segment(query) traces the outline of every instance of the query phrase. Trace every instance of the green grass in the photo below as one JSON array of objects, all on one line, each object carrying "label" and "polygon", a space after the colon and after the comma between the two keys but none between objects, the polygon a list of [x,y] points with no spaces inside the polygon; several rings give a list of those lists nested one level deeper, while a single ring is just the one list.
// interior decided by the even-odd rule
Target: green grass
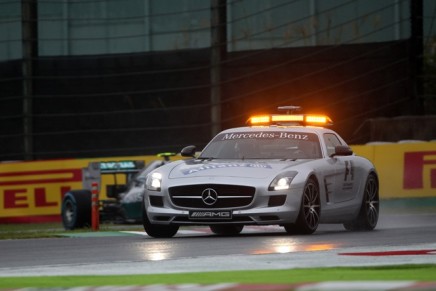
[{"label": "green grass", "polygon": [[[48,238],[59,237],[66,233],[75,233],[92,232],[92,229],[88,228],[84,228],[71,231],[66,231],[63,227],[61,223],[34,223],[30,224],[0,224],[0,240],[7,239],[20,239],[43,238]],[[136,230],[143,231],[143,230],[141,225],[124,225],[104,224],[100,224],[100,231],[129,230]]]},{"label": "green grass", "polygon": [[30,224],[0,224],[0,239],[23,239],[34,238],[55,237],[57,234],[66,231],[62,227],[60,223],[34,223]]},{"label": "green grass", "polygon": [[121,275],[99,276],[56,276],[24,277],[16,278],[12,277],[0,278],[0,288],[15,288],[36,287],[40,288],[57,287],[100,286],[107,286],[167,284],[206,284],[229,283],[256,284],[290,284],[310,282],[337,281],[436,281],[436,264],[434,265],[413,265],[370,267],[338,268],[323,268],[301,269],[277,270],[238,271],[218,272],[192,273],[145,275]]}]

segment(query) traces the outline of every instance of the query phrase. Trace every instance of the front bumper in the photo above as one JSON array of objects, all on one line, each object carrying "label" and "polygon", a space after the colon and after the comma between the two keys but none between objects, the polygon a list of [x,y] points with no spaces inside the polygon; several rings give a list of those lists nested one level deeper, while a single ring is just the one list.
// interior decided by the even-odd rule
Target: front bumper
[{"label": "front bumper", "polygon": [[302,188],[293,188],[289,190],[275,191],[269,191],[265,188],[256,188],[252,201],[245,206],[235,207],[216,208],[205,205],[205,207],[188,207],[185,205],[182,207],[174,204],[167,190],[161,192],[149,191],[145,190],[144,203],[148,218],[152,224],[175,225],[201,225],[224,224],[263,225],[281,225],[295,222],[298,216],[301,204]]}]

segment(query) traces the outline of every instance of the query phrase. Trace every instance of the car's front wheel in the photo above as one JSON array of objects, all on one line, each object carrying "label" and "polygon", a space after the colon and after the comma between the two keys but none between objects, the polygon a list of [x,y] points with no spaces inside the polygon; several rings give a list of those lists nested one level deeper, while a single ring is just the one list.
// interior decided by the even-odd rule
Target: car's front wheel
[{"label": "car's front wheel", "polygon": [[376,226],[378,221],[379,213],[379,187],[377,178],[375,174],[370,174],[367,179],[365,186],[364,191],[362,202],[357,218],[352,221],[345,223],[344,224],[345,229],[355,231],[368,231],[373,230]]},{"label": "car's front wheel", "polygon": [[142,220],[144,229],[147,234],[152,237],[157,238],[168,238],[172,237],[178,232],[179,226],[173,225],[159,225],[150,223],[146,212],[144,203],[142,203]]},{"label": "car's front wheel", "polygon": [[319,187],[315,179],[309,178],[303,190],[303,194],[299,214],[297,220],[295,224],[285,224],[284,227],[287,233],[292,234],[311,234],[315,232],[319,225],[321,208],[320,203],[320,198]]},{"label": "car's front wheel", "polygon": [[210,225],[210,228],[213,233],[220,235],[230,236],[231,235],[236,235],[240,233],[243,229],[244,226],[242,225]]}]

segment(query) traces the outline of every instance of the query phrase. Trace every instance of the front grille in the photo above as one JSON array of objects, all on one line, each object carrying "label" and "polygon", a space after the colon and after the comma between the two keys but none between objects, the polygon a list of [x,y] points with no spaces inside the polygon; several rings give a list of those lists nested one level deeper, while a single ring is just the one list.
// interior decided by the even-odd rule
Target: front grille
[{"label": "front grille", "polygon": [[[228,208],[243,207],[249,205],[252,201],[254,197],[255,187],[231,185],[211,184],[202,184],[200,185],[194,185],[170,187],[169,192],[170,198],[173,204],[180,207],[193,208],[205,208],[209,209],[220,208]],[[203,191],[208,191],[217,196],[216,199],[211,199],[204,201],[204,197],[208,195]]]}]

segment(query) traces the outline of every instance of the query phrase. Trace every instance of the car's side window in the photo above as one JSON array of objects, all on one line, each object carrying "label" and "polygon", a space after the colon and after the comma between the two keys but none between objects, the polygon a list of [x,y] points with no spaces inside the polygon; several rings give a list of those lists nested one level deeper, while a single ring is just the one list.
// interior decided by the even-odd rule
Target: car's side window
[{"label": "car's side window", "polygon": [[326,133],[325,135],[324,133],[324,138],[325,144],[327,148],[327,152],[328,156],[331,156],[335,151],[335,146],[342,145],[342,144],[338,137],[334,134],[330,133]]}]

